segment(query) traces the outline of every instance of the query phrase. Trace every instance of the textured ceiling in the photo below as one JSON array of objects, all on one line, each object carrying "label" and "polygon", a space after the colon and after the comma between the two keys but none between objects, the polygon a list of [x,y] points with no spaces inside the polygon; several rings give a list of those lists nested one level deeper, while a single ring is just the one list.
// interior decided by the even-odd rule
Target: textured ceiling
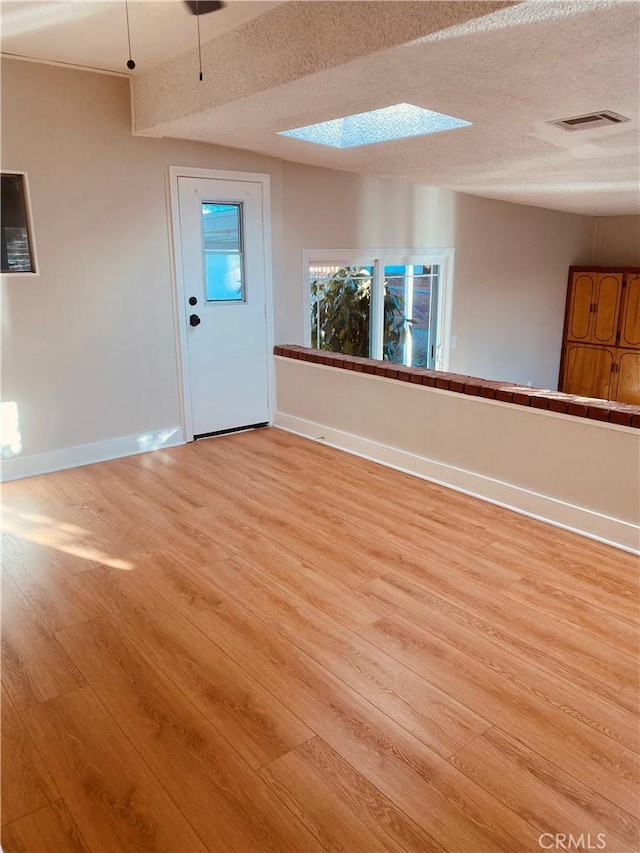
[{"label": "textured ceiling", "polygon": [[[172,52],[164,39],[160,63],[150,68],[140,62],[134,78],[136,131],[199,140],[260,152],[303,163],[418,182],[516,202],[593,215],[639,213],[640,3],[603,0],[530,0],[518,4],[487,2],[325,2],[241,3],[211,16],[212,20],[239,7],[255,7],[253,15],[230,23],[203,44],[204,82],[197,81],[197,53],[184,38]],[[407,102],[472,121],[474,126],[435,135],[342,150],[332,149],[277,135],[280,131],[400,102]],[[608,108],[633,120],[621,126],[572,133],[547,125],[550,120]],[[103,6],[98,2],[50,3],[28,6]],[[70,35],[89,26],[89,15],[68,28]],[[23,33],[25,50],[39,31]]]}]

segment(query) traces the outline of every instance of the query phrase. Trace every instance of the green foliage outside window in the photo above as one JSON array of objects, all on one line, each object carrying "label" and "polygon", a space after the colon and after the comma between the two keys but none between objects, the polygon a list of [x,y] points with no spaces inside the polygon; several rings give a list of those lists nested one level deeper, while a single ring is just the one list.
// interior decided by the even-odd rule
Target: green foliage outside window
[{"label": "green foliage outside window", "polygon": [[[369,335],[372,279],[370,270],[357,267],[341,267],[330,279],[313,280],[311,284],[311,304],[312,346],[319,349],[365,357],[370,357],[370,339]],[[385,286],[384,304],[383,358],[388,361],[401,343],[404,327],[404,321],[402,300]]]}]

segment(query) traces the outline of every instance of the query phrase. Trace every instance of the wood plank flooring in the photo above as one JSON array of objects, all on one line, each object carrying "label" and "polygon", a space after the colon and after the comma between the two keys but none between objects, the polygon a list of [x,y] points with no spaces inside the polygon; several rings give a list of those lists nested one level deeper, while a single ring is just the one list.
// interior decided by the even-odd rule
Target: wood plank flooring
[{"label": "wood plank flooring", "polygon": [[275,429],[263,429],[8,484],[4,487],[2,701],[2,843],[5,853],[168,851],[172,853],[289,851],[519,853],[549,849],[556,835],[574,848],[633,853],[639,849],[638,560],[630,555]]}]

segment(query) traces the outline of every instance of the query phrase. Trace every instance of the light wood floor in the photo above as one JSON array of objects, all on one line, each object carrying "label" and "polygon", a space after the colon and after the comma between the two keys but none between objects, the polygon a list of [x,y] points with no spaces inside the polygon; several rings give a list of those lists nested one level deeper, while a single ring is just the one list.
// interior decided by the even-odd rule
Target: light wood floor
[{"label": "light wood floor", "polygon": [[577,836],[612,853],[638,851],[638,560],[624,553],[271,428],[8,484],[4,489],[2,842],[5,852],[218,851],[449,851],[459,853],[541,851],[556,833]]}]

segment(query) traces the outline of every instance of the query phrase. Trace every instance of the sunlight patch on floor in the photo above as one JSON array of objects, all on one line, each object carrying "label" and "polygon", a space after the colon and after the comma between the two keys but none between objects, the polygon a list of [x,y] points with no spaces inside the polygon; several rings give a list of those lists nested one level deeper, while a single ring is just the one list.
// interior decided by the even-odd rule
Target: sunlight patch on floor
[{"label": "sunlight patch on floor", "polygon": [[17,512],[6,506],[3,513],[3,528],[6,533],[41,546],[47,547],[106,567],[126,571],[134,570],[135,566],[129,561],[112,556],[84,540],[92,535],[86,530],[78,525],[57,521],[45,515]]}]

